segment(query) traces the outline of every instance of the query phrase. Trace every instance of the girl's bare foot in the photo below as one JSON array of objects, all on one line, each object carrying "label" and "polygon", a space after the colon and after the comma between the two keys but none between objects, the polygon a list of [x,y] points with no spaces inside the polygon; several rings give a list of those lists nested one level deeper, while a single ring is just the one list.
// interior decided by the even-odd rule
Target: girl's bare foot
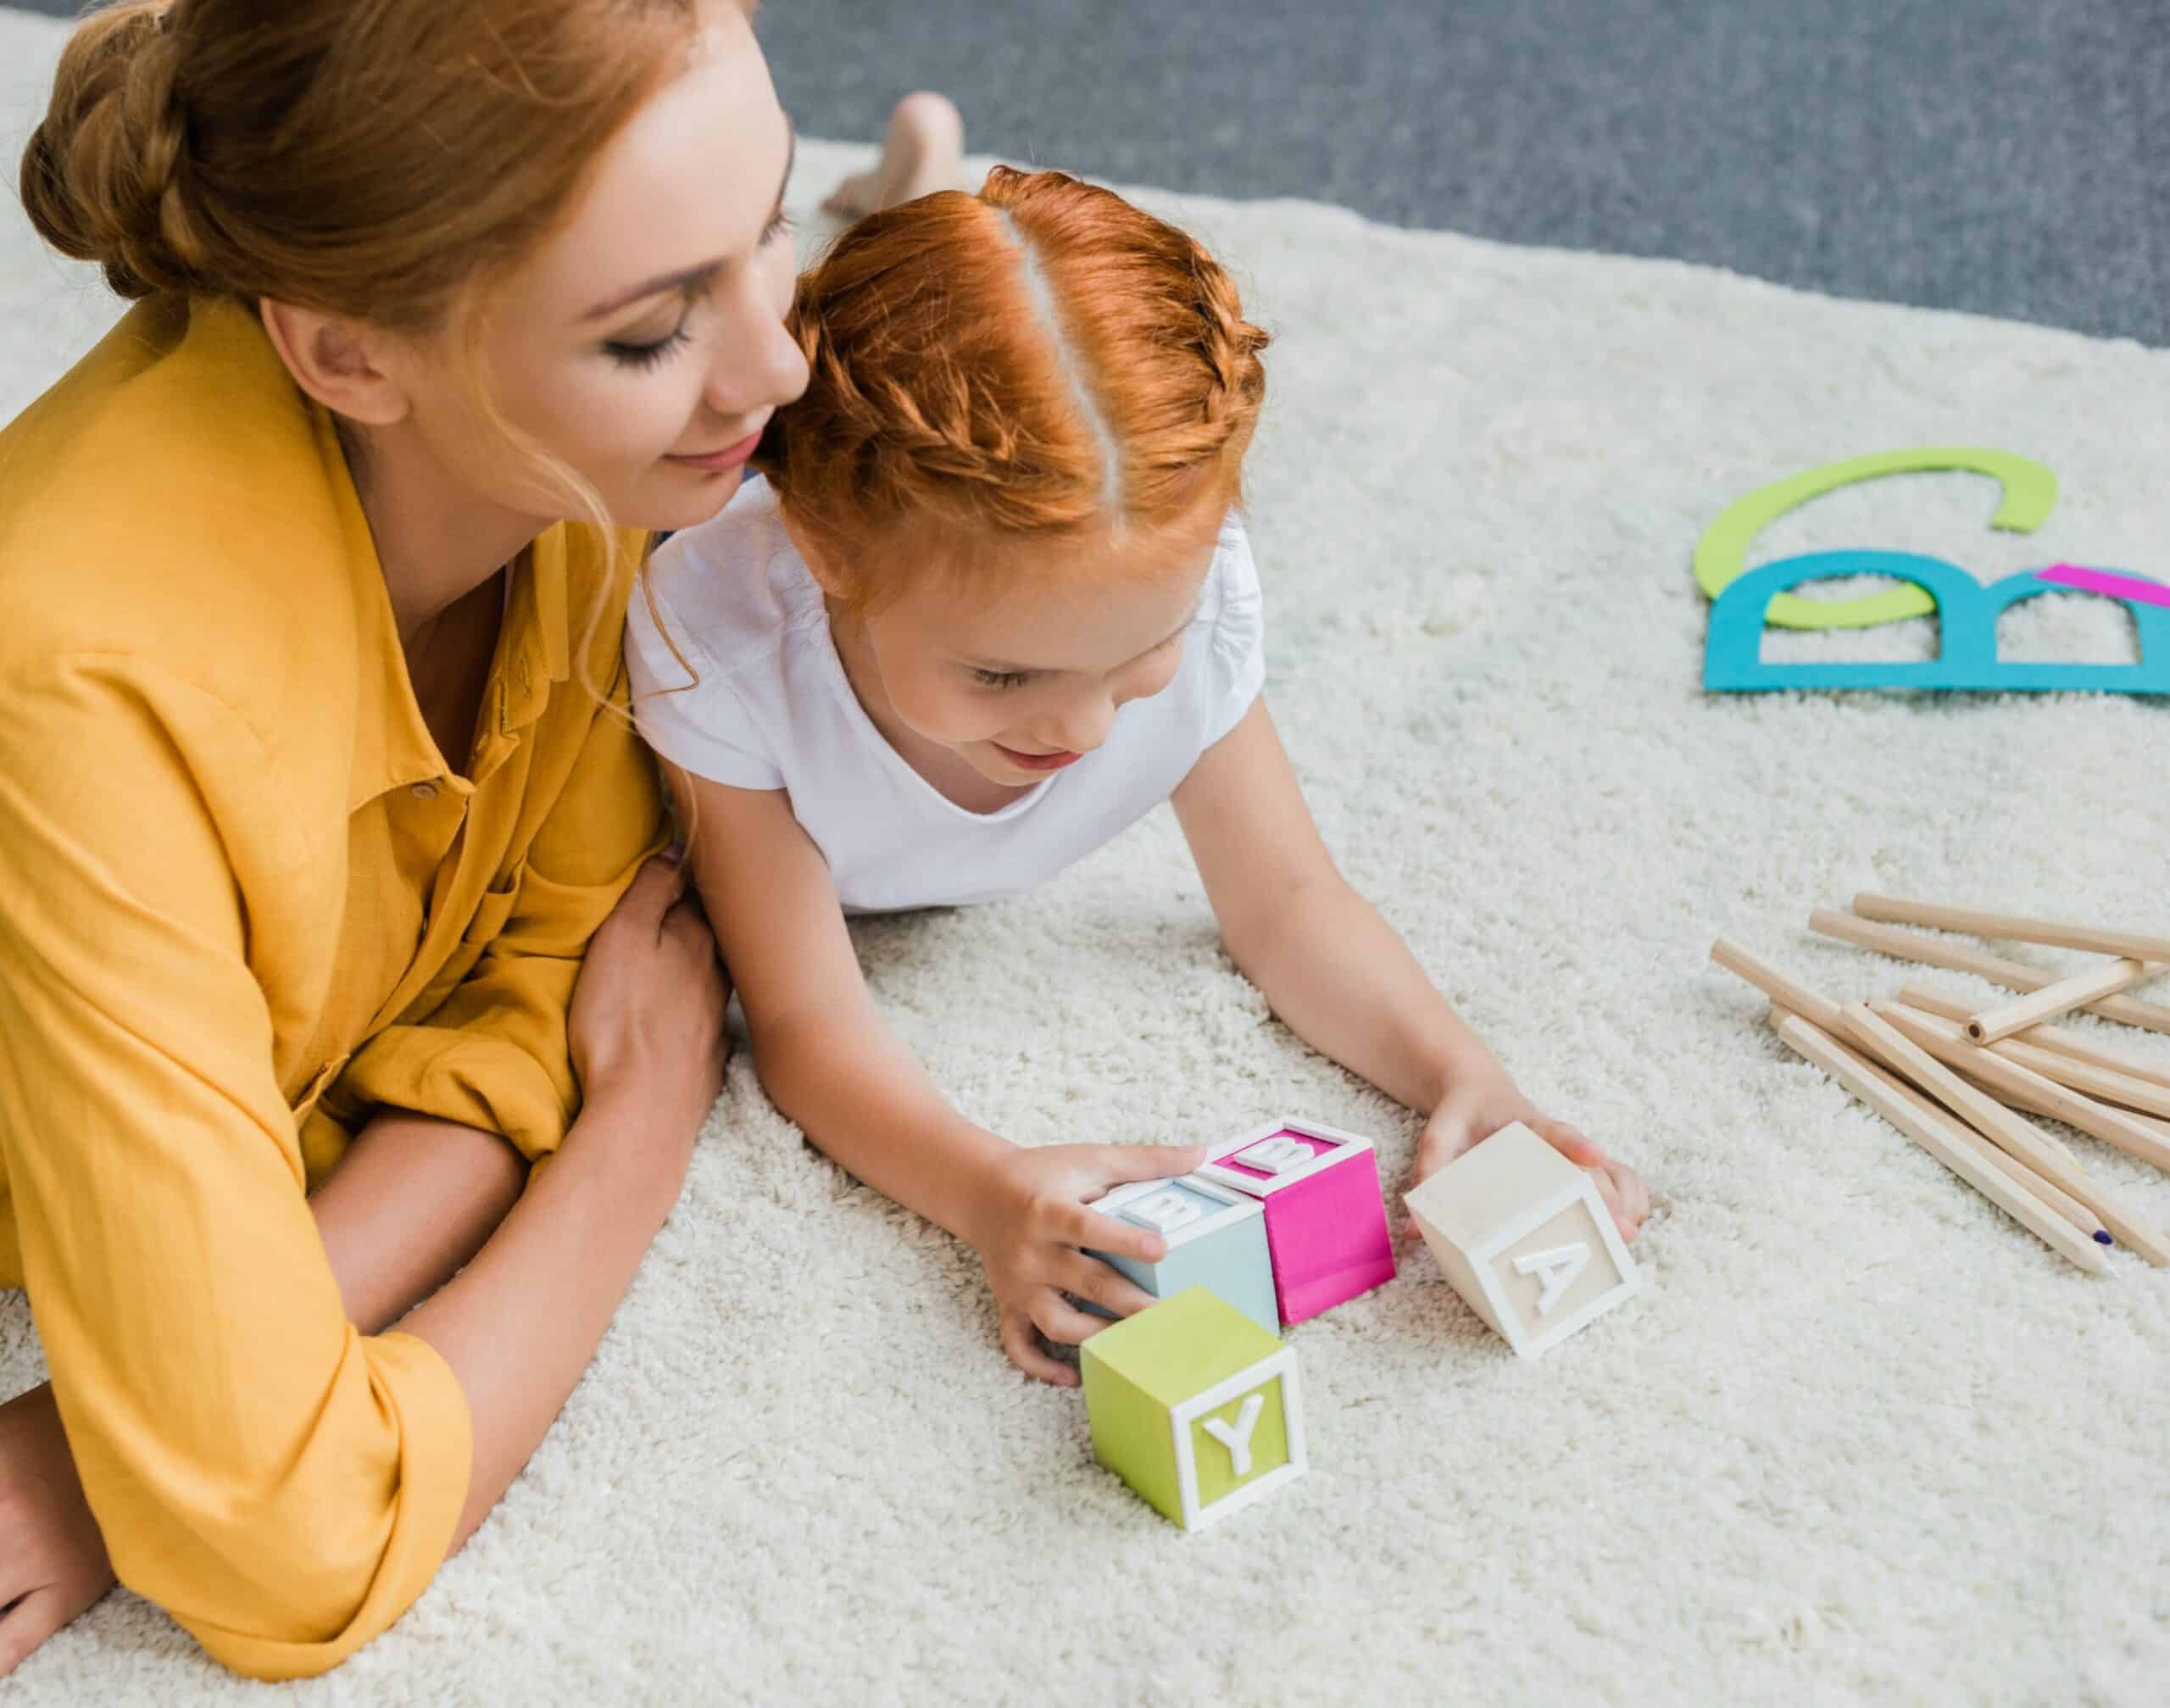
[{"label": "girl's bare foot", "polygon": [[955,104],[940,93],[921,90],[905,96],[893,110],[879,162],[874,170],[847,178],[821,205],[825,212],[856,219],[941,190],[959,187],[963,150],[963,122]]}]

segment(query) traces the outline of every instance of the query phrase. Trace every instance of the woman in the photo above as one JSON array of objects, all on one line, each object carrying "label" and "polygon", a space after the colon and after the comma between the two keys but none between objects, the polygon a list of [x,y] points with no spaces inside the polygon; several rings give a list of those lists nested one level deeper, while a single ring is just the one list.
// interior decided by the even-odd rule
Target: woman
[{"label": "woman", "polygon": [[109,337],[0,437],[0,1282],[27,1287],[52,1382],[0,1410],[0,1671],[120,1580],[169,1610],[220,1661],[265,1678],[325,1671],[392,1622],[501,1498],[576,1383],[679,1188],[721,1071],[726,988],[709,934],[670,859],[652,765],[630,732],[618,659],[624,607],[645,536],[716,513],[773,409],[802,389],[805,364],[783,325],[795,261],[780,206],[792,138],[743,9],[726,0],[125,0],[80,26],[22,170],[25,203],[43,235],[138,302]]}]

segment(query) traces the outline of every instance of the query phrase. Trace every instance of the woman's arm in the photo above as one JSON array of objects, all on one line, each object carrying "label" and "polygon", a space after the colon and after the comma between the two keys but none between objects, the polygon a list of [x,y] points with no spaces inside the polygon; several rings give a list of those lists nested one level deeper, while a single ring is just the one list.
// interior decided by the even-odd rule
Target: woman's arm
[{"label": "woman's arm", "polygon": [[481,1247],[519,1199],[528,1177],[528,1163],[508,1141],[495,1133],[404,1110],[386,1110],[371,1118],[309,1203],[350,1321],[366,1334],[387,1329],[449,1280]]},{"label": "woman's arm", "polygon": [[[371,1120],[309,1205],[351,1319],[364,1333],[380,1331],[431,1292],[479,1249],[519,1196],[527,1166],[498,1135],[394,1110]],[[96,1601],[114,1583],[107,1549],[87,1504],[49,1383],[0,1405],[0,1677]]]},{"label": "woman's arm", "polygon": [[1232,732],[1203,756],[1176,792],[1172,800],[1232,957],[1279,1015],[1309,1043],[1428,1119],[1415,1168],[1419,1181],[1503,1125],[1523,1120],[1578,1165],[1600,1171],[1602,1189],[1627,1237],[1633,1238],[1649,1207],[1641,1181],[1572,1127],[1547,1116],[1523,1097],[1496,1057],[1438,991],[1399,937],[1338,872],[1317,831],[1261,695]]},{"label": "woman's arm", "polygon": [[1063,1386],[1077,1382],[1076,1371],[1045,1355],[1032,1335],[1074,1344],[1105,1325],[1062,1299],[1066,1291],[1127,1316],[1153,1300],[1115,1270],[1082,1255],[1083,1246],[1157,1261],[1166,1250],[1160,1235],[1082,1207],[1120,1182],[1177,1175],[1202,1161],[1202,1149],[1079,1145],[1021,1149],[955,1111],[873,1007],[822,856],[793,815],[786,793],[732,788],[666,766],[685,822],[695,825],[692,861],[746,1015],[756,1067],[773,1101],[817,1146],[854,1176],[973,1245],[981,1253],[1002,1311],[1001,1343],[1022,1370]]},{"label": "woman's arm", "polygon": [[435,1347],[457,1377],[473,1418],[472,1467],[453,1547],[471,1535],[526,1463],[585,1370],[652,1239],[676,1201],[696,1135],[721,1088],[728,994],[711,932],[678,870],[660,860],[646,868],[595,938],[579,981],[569,1022],[574,1059],[587,1093],[581,1113],[557,1154],[544,1165],[495,1233],[460,1273],[403,1321],[402,1329]]},{"label": "woman's arm", "polygon": [[[125,670],[103,656],[23,661],[0,692],[0,1143],[23,1270],[75,1466],[116,1572],[236,1670],[275,1677],[324,1671],[388,1625],[423,1588],[462,1527],[471,1483],[495,1469],[475,1463],[475,1413],[452,1362],[414,1333],[364,1336],[354,1328],[306,1201],[295,1123],[270,1063],[274,1023],[249,960],[249,925],[231,849],[280,818],[253,732],[214,696],[136,660]],[[723,999],[710,948],[705,992],[684,957],[659,954],[652,909],[645,961],[659,964],[657,1004],[712,1026],[704,1047],[663,1057],[658,1084],[712,1092]],[[644,1115],[592,1144],[643,1213],[618,1243],[644,1239],[676,1187],[698,1111],[667,1142],[642,1143]],[[593,1282],[613,1305],[623,1286],[599,1260]],[[558,1266],[534,1263],[546,1287]]]}]

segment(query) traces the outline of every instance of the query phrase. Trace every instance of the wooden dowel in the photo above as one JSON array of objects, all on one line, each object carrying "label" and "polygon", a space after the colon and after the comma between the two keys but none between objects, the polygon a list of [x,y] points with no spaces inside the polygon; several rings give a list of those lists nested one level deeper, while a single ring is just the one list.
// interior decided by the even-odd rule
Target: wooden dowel
[{"label": "wooden dowel", "polygon": [[2096,999],[2124,990],[2163,970],[2160,965],[2128,958],[2111,960],[2054,982],[2033,993],[1978,1012],[1968,1019],[1964,1028],[1970,1040],[1981,1045],[1998,1042],[2039,1022],[2065,1014]]},{"label": "wooden dowel", "polygon": [[[2007,1061],[1994,1062],[1978,1072],[1976,1064],[1995,1052],[1977,1049],[1969,1057],[1953,1056],[1950,1065],[2011,1108],[2050,1120],[2063,1120],[2059,1108],[2084,1110],[2094,1115],[2117,1117],[2140,1133],[2148,1134],[2170,1150],[2170,1122],[2145,1114],[2112,1108],[2060,1082],[2052,1082],[2048,1094],[2036,1095],[2015,1081],[1987,1079],[1983,1074],[1994,1072],[1997,1067],[2023,1065]],[[2056,1143],[2055,1136],[2045,1132],[2042,1135]]]},{"label": "wooden dowel", "polygon": [[[1879,1077],[1891,1093],[1918,1105],[1917,1112],[1949,1124],[1952,1135],[1991,1166],[2036,1197],[2090,1240],[2106,1245],[2113,1241],[2104,1223],[2090,1209],[1935,1103],[1918,1089],[1864,1055],[1859,1059],[1861,1069]],[[1774,1029],[1781,1030],[1788,1011],[1774,1004],[1767,1017]]]},{"label": "wooden dowel", "polygon": [[[1992,1053],[2062,1085],[2100,1100],[2170,1119],[2170,1085],[2063,1053],[2034,1042],[2043,1029],[2038,1027],[1988,1047]],[[1946,1019],[1963,1021],[1970,1010],[1967,1004],[1909,988],[1900,993],[1899,1003]]]},{"label": "wooden dowel", "polygon": [[2073,1264],[2092,1273],[2104,1274],[2109,1267],[2100,1244],[2083,1236],[2021,1184],[1982,1160],[1961,1136],[1950,1117],[1939,1114],[1917,1097],[1906,1093],[1891,1078],[1799,1015],[1788,1015],[1778,1029],[1787,1045],[1825,1071],[1850,1093],[1916,1142],[1954,1174],[1967,1181]]},{"label": "wooden dowel", "polygon": [[1989,1087],[2008,1087],[2054,1115],[2055,1118],[2166,1170],[2170,1170],[2170,1144],[2140,1118],[2097,1103],[2019,1064],[1969,1042],[1956,1025],[1895,1004],[1875,1004],[1875,1014],[1929,1055],[1945,1064],[1964,1063],[1969,1073]]},{"label": "wooden dowel", "polygon": [[[2030,1124],[1982,1091],[1958,1077],[1922,1044],[1898,1027],[1898,1016],[1873,1012],[1865,1004],[1844,1010],[1849,1032],[1866,1040],[1874,1039],[1901,1072],[1971,1121],[1978,1129],[2099,1215],[2116,1239],[2158,1266],[2170,1266],[2170,1238],[2128,1210],[2114,1195],[2074,1167]],[[1984,1065],[2018,1073],[2023,1071],[1966,1043],[1954,1026],[1902,1010],[1910,1028],[1917,1021],[1946,1028],[1961,1051],[1969,1052]]]},{"label": "wooden dowel", "polygon": [[1995,939],[2017,941],[2148,960],[2170,961],[2170,937],[2123,930],[2097,927],[1861,893],[1854,897],[1853,911],[1863,918],[1889,923],[1922,926]]},{"label": "wooden dowel", "polygon": [[[1833,910],[1817,909],[1809,921],[1811,931],[1906,960],[1969,973],[2009,989],[2032,993],[2054,982],[2055,976],[1981,950],[1867,921]],[[2155,1032],[2170,1033],[2170,1009],[2121,994],[2103,997],[2083,1004],[2089,1011]]]},{"label": "wooden dowel", "polygon": [[[2012,1039],[2076,1061],[2170,1088],[2170,1069],[2099,1043],[2086,1034],[2051,1026],[2037,1025]],[[1975,1004],[1911,983],[1900,991],[1898,1001],[1945,1018],[1963,1021],[1975,1011]]]},{"label": "wooden dowel", "polygon": [[1828,1032],[1840,1028],[1839,1005],[1805,986],[1729,939],[1721,937],[1711,945],[1711,960],[1763,992],[1775,1005],[1804,1017]]}]

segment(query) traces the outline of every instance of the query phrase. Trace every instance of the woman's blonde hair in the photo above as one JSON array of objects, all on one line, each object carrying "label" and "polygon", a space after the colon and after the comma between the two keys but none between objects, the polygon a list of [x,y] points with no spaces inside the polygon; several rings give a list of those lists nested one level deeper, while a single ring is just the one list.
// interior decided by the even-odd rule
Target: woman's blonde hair
[{"label": "woman's blonde hair", "polygon": [[446,333],[483,415],[578,517],[598,529],[612,585],[620,559],[609,510],[589,483],[503,419],[481,370],[481,327],[496,286],[566,216],[601,150],[651,92],[686,61],[701,0],[116,0],[86,14],[64,49],[47,112],[21,163],[20,195],[36,229],[62,253],[101,265],[114,291],[131,300],[159,293],[275,300],[409,334]]}]

